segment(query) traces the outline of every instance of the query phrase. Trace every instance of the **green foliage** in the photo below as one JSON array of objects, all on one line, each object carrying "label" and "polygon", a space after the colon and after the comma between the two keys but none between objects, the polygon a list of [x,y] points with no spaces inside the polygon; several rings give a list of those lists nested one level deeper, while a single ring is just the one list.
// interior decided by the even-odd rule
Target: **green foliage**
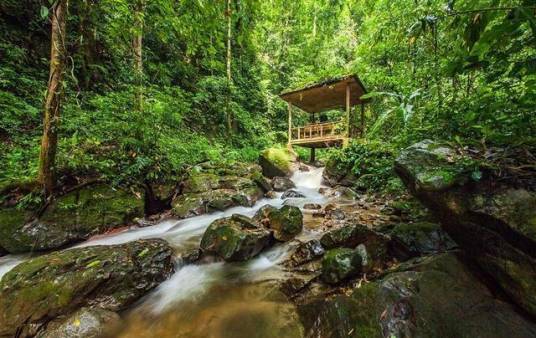
[{"label": "green foliage", "polygon": [[337,170],[347,170],[348,167],[352,174],[357,177],[356,184],[359,189],[390,191],[396,191],[401,187],[393,172],[393,167],[395,156],[394,152],[387,144],[376,142],[368,142],[352,141],[349,146],[343,149],[330,152],[328,156],[328,161],[334,162]]}]

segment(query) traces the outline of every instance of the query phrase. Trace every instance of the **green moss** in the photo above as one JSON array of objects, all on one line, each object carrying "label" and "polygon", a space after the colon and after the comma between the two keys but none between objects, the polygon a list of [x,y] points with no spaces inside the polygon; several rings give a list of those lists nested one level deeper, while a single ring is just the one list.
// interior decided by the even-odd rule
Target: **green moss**
[{"label": "green moss", "polygon": [[267,148],[262,154],[263,158],[264,157],[277,167],[284,171],[288,171],[290,169],[291,165],[292,158],[288,150],[280,148]]},{"label": "green moss", "polygon": [[41,218],[40,221],[46,224],[51,224],[61,228],[68,229],[78,228],[83,231],[97,232],[101,232],[118,225],[124,225],[136,217],[143,216],[143,200],[126,191],[114,189],[107,185],[102,184],[100,185],[91,186],[58,198],[52,206],[48,208]]}]

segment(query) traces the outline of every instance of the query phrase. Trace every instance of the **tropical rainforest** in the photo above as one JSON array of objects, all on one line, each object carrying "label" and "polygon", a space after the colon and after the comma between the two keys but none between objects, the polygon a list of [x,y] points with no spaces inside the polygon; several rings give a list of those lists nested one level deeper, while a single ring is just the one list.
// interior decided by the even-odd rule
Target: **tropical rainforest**
[{"label": "tropical rainforest", "polygon": [[[47,0],[0,0],[0,337],[534,337],[536,333],[536,4],[535,0]],[[279,95],[350,76],[357,78],[364,84],[363,132],[333,147],[317,149],[315,160],[308,148],[288,146],[290,128],[313,122],[305,111],[296,110],[290,127],[287,104]],[[344,110],[322,111],[321,121],[345,120]]]}]

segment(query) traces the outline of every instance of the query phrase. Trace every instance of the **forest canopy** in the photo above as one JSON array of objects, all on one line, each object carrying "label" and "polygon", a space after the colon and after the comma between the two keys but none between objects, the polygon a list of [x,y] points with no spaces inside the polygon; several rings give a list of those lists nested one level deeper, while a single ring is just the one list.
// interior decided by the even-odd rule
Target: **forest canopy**
[{"label": "forest canopy", "polygon": [[255,160],[262,148],[286,142],[286,105],[278,96],[282,91],[341,75],[358,74],[370,92],[365,97],[373,100],[366,108],[367,141],[381,141],[393,152],[425,138],[439,138],[455,142],[462,146],[507,147],[533,143],[536,132],[536,39],[535,5],[533,1],[479,0],[399,0],[359,1],[329,0],[269,1],[247,0],[208,1],[204,0],[135,0],[23,1],[3,0],[0,4],[0,117],[1,162],[0,183],[34,179],[38,176],[41,139],[43,134],[43,108],[49,84],[51,33],[59,4],[65,4],[65,35],[58,34],[62,42],[64,65],[58,86],[61,90],[61,111],[55,131],[58,140],[55,164],[58,181],[86,177],[101,177],[117,183],[132,183],[162,180],[181,173],[185,167],[205,161]]}]

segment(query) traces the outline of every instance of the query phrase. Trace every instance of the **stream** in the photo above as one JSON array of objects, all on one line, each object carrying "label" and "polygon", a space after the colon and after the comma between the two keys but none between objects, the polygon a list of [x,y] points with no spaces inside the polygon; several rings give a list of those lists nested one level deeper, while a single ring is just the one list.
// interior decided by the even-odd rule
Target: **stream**
[{"label": "stream", "polygon": [[[308,171],[296,171],[291,179],[296,185],[295,190],[301,192],[306,198],[292,198],[283,200],[280,193],[273,199],[259,200],[254,207],[236,207],[220,212],[179,220],[166,220],[154,226],[142,228],[132,227],[121,232],[93,238],[74,247],[120,244],[140,239],[163,238],[174,248],[177,255],[176,271],[169,279],[139,301],[125,316],[125,321],[111,337],[208,337],[234,337],[303,337],[303,331],[294,305],[285,299],[275,282],[289,277],[279,264],[287,258],[296,242],[277,244],[249,261],[240,263],[206,262],[199,264],[183,265],[178,257],[197,248],[205,230],[214,220],[234,214],[241,214],[251,217],[263,206],[268,204],[280,208],[284,203],[302,208],[305,203],[326,204],[326,198],[317,191],[322,185],[322,168],[312,168]],[[304,231],[296,238],[304,241],[321,235],[314,230],[314,219],[303,209],[304,215]],[[7,256],[0,258],[0,277],[21,262],[28,256]]]}]

